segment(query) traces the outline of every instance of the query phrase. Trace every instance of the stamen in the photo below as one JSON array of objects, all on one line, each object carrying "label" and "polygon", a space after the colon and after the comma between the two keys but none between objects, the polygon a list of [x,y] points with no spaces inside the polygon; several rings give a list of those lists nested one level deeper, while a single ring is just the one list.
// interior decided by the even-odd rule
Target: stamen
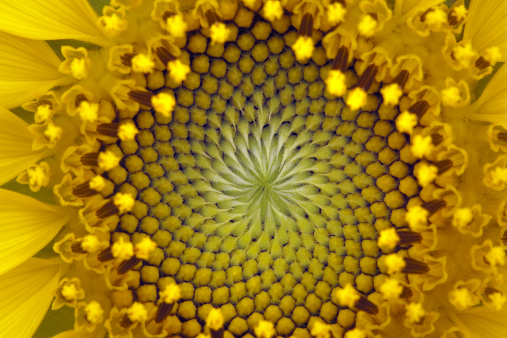
[{"label": "stamen", "polygon": [[172,54],[170,52],[167,48],[163,47],[160,47],[156,49],[156,53],[159,58],[164,65],[166,65],[171,61],[176,60],[176,57]]},{"label": "stamen", "polygon": [[444,201],[446,200],[432,200],[434,201],[427,202],[421,205],[424,209],[428,210],[428,211],[430,214],[431,215],[435,213],[447,205],[448,204]]},{"label": "stamen", "polygon": [[157,310],[155,321],[157,323],[162,322],[170,313],[172,309],[181,296],[180,289],[178,285],[174,284],[169,284],[164,290],[159,293],[159,297],[161,302]]},{"label": "stamen", "polygon": [[456,7],[450,12],[449,13],[447,18],[450,26],[456,26],[462,23],[466,18],[467,14],[467,10],[465,6],[461,5]]},{"label": "stamen", "polygon": [[210,27],[214,24],[218,22],[220,22],[220,18],[218,14],[217,14],[215,10],[207,10],[205,14],[207,19],[208,24]]},{"label": "stamen", "polygon": [[407,245],[421,242],[422,241],[422,237],[420,233],[415,232],[407,230],[405,231],[398,231],[397,233],[400,239],[399,241],[399,245]]},{"label": "stamen", "polygon": [[361,295],[360,299],[355,303],[355,307],[359,310],[366,312],[370,314],[374,315],[378,313],[378,308],[377,306],[362,295]]},{"label": "stamen", "polygon": [[134,322],[130,320],[130,319],[126,313],[122,318],[120,322],[120,326],[124,328],[127,328],[134,324]]},{"label": "stamen", "polygon": [[503,142],[507,142],[507,131],[502,131],[497,134],[497,138],[498,140]]},{"label": "stamen", "polygon": [[347,68],[347,67],[349,52],[348,48],[344,46],[340,46],[340,47],[334,60],[332,68],[334,70],[338,70],[342,73],[344,73]]},{"label": "stamen", "polygon": [[98,152],[96,153],[88,153],[81,156],[80,160],[83,165],[88,166],[98,166],[98,162],[99,154]]},{"label": "stamen", "polygon": [[151,92],[134,90],[128,93],[128,95],[130,99],[143,105],[151,107],[151,98],[155,95]]},{"label": "stamen", "polygon": [[433,145],[437,146],[438,145],[443,141],[444,137],[440,134],[432,134],[431,136]]},{"label": "stamen", "polygon": [[222,313],[220,309],[212,308],[209,313],[206,320],[206,326],[209,328],[210,332],[212,338],[223,338],[224,334],[224,330],[223,326],[224,322],[224,318]]},{"label": "stamen", "polygon": [[414,292],[410,289],[412,288],[407,287],[403,287],[403,290],[400,296],[400,298],[404,298],[407,299],[412,297],[413,293]]},{"label": "stamen", "polygon": [[448,159],[440,161],[434,163],[434,164],[438,169],[438,175],[442,174],[443,173],[452,168],[454,164],[452,160]]},{"label": "stamen", "polygon": [[81,244],[81,241],[80,241],[72,244],[71,247],[72,252],[79,254],[83,254],[87,252],[88,251],[84,250]]},{"label": "stamen", "polygon": [[117,269],[119,275],[124,274],[133,268],[139,263],[141,262],[141,259],[138,258],[134,256],[135,257],[132,257],[128,260],[122,262]]},{"label": "stamen", "polygon": [[409,111],[410,112],[415,114],[419,116],[420,117],[427,111],[429,107],[429,103],[428,102],[424,100],[420,100],[415,103],[408,109]]},{"label": "stamen", "polygon": [[118,129],[120,125],[119,123],[104,123],[97,125],[97,130],[96,128],[97,133],[107,136],[113,137],[117,137],[118,133]]},{"label": "stamen", "polygon": [[120,125],[119,123],[103,123],[98,125],[96,131],[100,134],[111,137],[117,137],[123,141],[133,140],[139,132],[136,126],[132,123],[128,123]]},{"label": "stamen", "polygon": [[305,13],[301,22],[301,24],[299,30],[299,34],[302,36],[311,37],[313,32],[313,15],[309,13]]},{"label": "stamen", "polygon": [[132,53],[126,53],[120,56],[120,57],[122,64],[128,67],[131,67],[132,65],[132,58],[136,55]]},{"label": "stamen", "polygon": [[427,264],[408,257],[404,258],[406,265],[405,263],[405,267],[401,271],[405,273],[416,274],[421,274],[426,273],[430,270]]},{"label": "stamen", "polygon": [[108,261],[114,259],[114,256],[113,256],[111,247],[108,247],[99,253],[97,259],[102,262]]},{"label": "stamen", "polygon": [[76,197],[83,198],[89,197],[94,195],[98,193],[99,192],[90,188],[90,184],[89,182],[85,182],[85,183],[80,184],[73,188],[73,193]]},{"label": "stamen", "polygon": [[402,90],[408,80],[409,76],[409,72],[406,70],[402,70],[396,77],[393,81],[399,85]]},{"label": "stamen", "polygon": [[113,215],[119,213],[124,213],[130,211],[133,207],[135,201],[131,195],[129,194],[115,193],[117,194],[98,210],[96,212],[97,218],[105,218]]},{"label": "stamen", "polygon": [[366,92],[367,92],[372,84],[374,79],[377,74],[379,68],[375,65],[369,65],[365,71],[361,76],[358,82],[357,87],[361,88],[362,89]]}]

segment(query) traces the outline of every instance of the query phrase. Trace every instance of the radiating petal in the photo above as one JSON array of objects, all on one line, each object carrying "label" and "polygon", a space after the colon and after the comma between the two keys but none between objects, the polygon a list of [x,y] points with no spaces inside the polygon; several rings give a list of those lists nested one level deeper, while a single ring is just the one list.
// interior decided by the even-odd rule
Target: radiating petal
[{"label": "radiating petal", "polygon": [[101,45],[105,44],[107,40],[102,33],[98,25],[98,17],[90,5],[87,0],[74,0],[70,1],[52,0],[19,0],[17,1],[0,1],[0,22],[2,22],[0,30],[21,37],[38,40],[48,40],[73,39],[91,42]]},{"label": "radiating petal", "polygon": [[443,2],[443,0],[403,0],[395,2],[395,15],[405,16],[409,17],[415,15],[420,11],[423,11],[429,8],[437,5]]},{"label": "radiating petal", "polygon": [[61,264],[60,260],[32,258],[23,264],[0,276],[0,332],[3,337],[31,337],[44,317],[53,298],[51,291],[57,286]]},{"label": "radiating petal", "polygon": [[89,332],[85,329],[83,329],[75,333],[75,330],[71,330],[62,332],[59,334],[53,337],[54,338],[97,338],[100,336],[101,332]]},{"label": "radiating petal", "polygon": [[0,171],[2,174],[0,177],[0,185],[4,184],[25,170],[39,160],[43,153],[32,151],[32,143],[34,139],[34,135],[28,132],[28,124],[14,114],[0,106]]},{"label": "radiating petal", "polygon": [[64,224],[68,222],[71,214],[67,208],[46,204],[28,196],[4,189],[0,189],[0,260],[2,263],[0,266],[0,275],[14,268],[27,260],[49,243],[56,235]]},{"label": "radiating petal", "polygon": [[2,94],[0,97],[0,105],[8,109],[18,106],[33,99],[37,96],[43,94],[61,81],[65,74],[58,72],[60,60],[46,42],[29,40],[21,38],[2,32],[0,34],[0,91]]},{"label": "radiating petal", "polygon": [[471,337],[505,338],[505,319],[507,315],[507,308],[500,311],[496,311],[484,306],[480,306],[478,307],[474,307],[456,315],[457,318],[453,318],[460,329]]},{"label": "radiating petal", "polygon": [[489,82],[479,98],[472,106],[472,113],[471,118],[479,120],[500,123],[507,123],[507,65],[502,65]]},{"label": "radiating petal", "polygon": [[474,49],[481,53],[487,48],[495,46],[499,48],[502,55],[500,61],[505,61],[507,58],[507,40],[505,37],[507,33],[507,2],[503,0],[490,0],[486,1],[478,0],[471,0],[468,13],[469,13],[467,22],[465,26],[464,35],[464,40],[470,40]]}]

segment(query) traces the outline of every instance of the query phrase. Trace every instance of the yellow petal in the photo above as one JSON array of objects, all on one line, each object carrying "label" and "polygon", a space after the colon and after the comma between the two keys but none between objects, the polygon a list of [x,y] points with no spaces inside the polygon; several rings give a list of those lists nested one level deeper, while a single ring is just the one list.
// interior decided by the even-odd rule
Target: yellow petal
[{"label": "yellow petal", "polygon": [[51,290],[57,286],[61,264],[60,260],[32,258],[23,264],[8,272],[0,276],[0,332],[3,337],[31,337],[39,325],[47,311],[52,300]]},{"label": "yellow petal", "polygon": [[409,18],[417,14],[418,12],[422,12],[431,7],[441,4],[443,0],[401,0],[395,2],[395,7],[394,12],[396,16],[404,16]]},{"label": "yellow petal", "polygon": [[103,333],[101,336],[101,332],[88,332],[87,330],[83,329],[75,333],[75,330],[71,330],[62,332],[59,334],[53,337],[54,338],[97,338],[103,336]]},{"label": "yellow petal", "polygon": [[471,118],[473,119],[498,123],[505,123],[507,115],[507,66],[502,64],[502,67],[497,71],[489,82],[478,100],[474,102],[471,108],[472,110]]},{"label": "yellow petal", "polygon": [[0,106],[0,171],[2,174],[0,177],[0,185],[4,184],[38,161],[42,157],[42,152],[36,152],[32,151],[32,143],[34,139],[34,135],[28,132],[28,124],[14,114]]},{"label": "yellow petal", "polygon": [[503,309],[498,312],[485,306],[480,306],[471,308],[460,313],[456,314],[456,318],[452,318],[453,320],[463,332],[467,333],[471,337],[501,338],[505,337],[505,330],[506,328],[505,319],[507,315],[507,309]]},{"label": "yellow petal", "polygon": [[476,0],[471,0],[469,8],[468,17],[464,32],[464,40],[471,41],[473,48],[480,53],[484,52],[487,48],[495,46],[499,48],[502,55],[500,61],[505,61],[507,58],[507,39],[505,39],[507,32],[507,2],[503,0],[490,0],[486,1]]},{"label": "yellow petal", "polygon": [[64,224],[68,222],[71,214],[68,210],[62,207],[45,204],[33,198],[14,192],[8,190],[0,189],[0,263],[0,275],[14,268],[27,260],[49,243],[56,235]]},{"label": "yellow petal", "polygon": [[35,41],[19,38],[6,33],[0,32],[0,91],[2,94],[0,97],[0,105],[8,109],[18,106],[33,99],[38,96],[43,94],[61,81],[65,74],[58,72],[60,61],[56,55],[45,41]]},{"label": "yellow petal", "polygon": [[30,39],[39,40],[75,39],[103,45],[107,42],[98,25],[98,17],[90,5],[87,0],[74,0],[70,1],[52,0],[19,0],[15,1],[0,1],[0,22],[2,22],[0,30],[14,35]]}]

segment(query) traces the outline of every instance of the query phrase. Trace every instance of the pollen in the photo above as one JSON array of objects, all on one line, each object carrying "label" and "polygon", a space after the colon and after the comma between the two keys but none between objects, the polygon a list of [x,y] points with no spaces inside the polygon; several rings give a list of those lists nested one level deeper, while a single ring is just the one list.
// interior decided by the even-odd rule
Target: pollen
[{"label": "pollen", "polygon": [[343,5],[339,2],[334,2],[336,3],[331,3],[327,9],[327,14],[328,20],[332,25],[336,25],[342,22],[343,22],[344,18],[345,18],[346,10]]},{"label": "pollen", "polygon": [[414,206],[409,208],[408,209],[405,218],[408,223],[410,227],[413,231],[419,231],[419,229],[424,228],[427,224],[428,223],[429,211],[420,206]]},{"label": "pollen", "polygon": [[362,88],[357,87],[350,91],[348,96],[346,100],[347,105],[349,106],[351,110],[357,110],[364,106],[366,102],[367,94]]},{"label": "pollen", "polygon": [[364,338],[366,337],[365,332],[358,328],[353,328],[355,329],[350,330],[345,333],[344,338]]},{"label": "pollen", "polygon": [[256,337],[259,338],[270,338],[275,336],[276,335],[276,331],[272,322],[267,321],[261,319],[256,327],[255,326],[254,332]]},{"label": "pollen", "polygon": [[412,302],[408,304],[407,304],[405,309],[406,311],[407,318],[409,322],[415,324],[415,323],[419,323],[425,315],[425,311],[421,303],[416,303]]},{"label": "pollen", "polygon": [[171,117],[172,115],[173,110],[175,106],[176,102],[173,96],[170,94],[162,92],[152,97],[151,102],[155,111],[167,117]]},{"label": "pollen", "polygon": [[330,338],[331,336],[331,326],[320,321],[316,321],[311,330],[311,335],[317,338]]},{"label": "pollen", "polygon": [[135,201],[131,194],[126,193],[126,194],[121,193],[117,193],[114,197],[114,204],[118,209],[120,213],[124,213],[132,210],[132,209],[134,205]]},{"label": "pollen", "polygon": [[139,133],[139,131],[134,123],[126,123],[121,125],[120,125],[118,129],[118,138],[122,141],[130,141],[135,139],[136,135],[140,134]]},{"label": "pollen", "polygon": [[391,250],[395,248],[398,244],[400,240],[399,236],[395,228],[391,228],[383,230],[382,230],[379,237],[378,242],[379,247],[386,250]]},{"label": "pollen", "polygon": [[63,134],[63,129],[60,127],[55,125],[54,123],[50,122],[47,126],[45,131],[44,132],[45,137],[47,138],[50,143],[54,143],[58,142],[61,138]]},{"label": "pollen", "polygon": [[300,35],[292,46],[295,55],[297,60],[301,61],[309,59],[312,55],[314,50],[314,43],[311,37]]},{"label": "pollen", "polygon": [[98,166],[102,169],[106,171],[109,171],[113,169],[119,165],[121,158],[116,155],[111,151],[107,150],[107,151],[99,153],[98,160]]},{"label": "pollen", "polygon": [[344,288],[340,288],[335,291],[335,294],[337,298],[340,305],[349,307],[350,308],[354,307],[356,303],[360,298],[360,296],[356,290],[349,284],[347,284]]},{"label": "pollen", "polygon": [[417,125],[418,121],[417,115],[411,113],[407,111],[403,111],[396,119],[396,127],[399,132],[403,133],[412,134],[413,129]]},{"label": "pollen", "polygon": [[88,122],[94,122],[97,120],[98,116],[99,108],[99,103],[89,102],[85,100],[83,101],[82,101],[77,109],[77,112],[83,121]]},{"label": "pollen", "polygon": [[224,318],[221,310],[220,309],[212,308],[209,312],[207,317],[206,320],[206,325],[212,330],[217,331],[221,329],[223,327],[224,323]]},{"label": "pollen", "polygon": [[392,83],[382,88],[380,91],[383,97],[384,103],[390,106],[398,105],[400,97],[404,94],[403,93],[400,87],[397,83]]},{"label": "pollen", "polygon": [[280,20],[283,14],[283,9],[281,4],[280,1],[276,0],[270,0],[266,2],[265,3],[263,7],[263,13],[264,17],[270,21]]},{"label": "pollen", "polygon": [[227,40],[229,36],[230,32],[229,30],[224,23],[220,22],[215,22],[210,28],[210,33],[212,44],[224,44]]},{"label": "pollen", "polygon": [[369,37],[374,35],[377,27],[377,22],[372,16],[367,14],[367,15],[362,16],[358,25],[358,30],[360,34],[366,37]]},{"label": "pollen", "polygon": [[502,310],[507,302],[507,297],[503,294],[499,292],[495,292],[491,294],[488,297],[491,302],[492,308],[496,310],[494,311],[498,311]]},{"label": "pollen", "polygon": [[345,76],[341,71],[337,70],[334,70],[330,71],[328,76],[326,80],[326,86],[327,90],[329,93],[338,97],[342,97],[345,93],[347,89],[347,87],[345,83]]},{"label": "pollen", "polygon": [[402,271],[405,267],[406,263],[403,257],[402,257],[397,254],[391,254],[386,256],[385,261],[388,273],[391,274]]},{"label": "pollen", "polygon": [[470,208],[460,208],[456,210],[457,211],[453,214],[452,221],[452,225],[455,227],[459,229],[463,229],[465,227],[473,221],[473,214]]},{"label": "pollen", "polygon": [[114,258],[118,258],[120,260],[127,260],[134,256],[134,247],[132,243],[131,242],[127,242],[121,237],[120,239],[113,244],[111,248],[112,250],[112,254]]},{"label": "pollen", "polygon": [[177,15],[170,16],[167,18],[166,23],[167,30],[170,35],[176,38],[181,38],[185,36],[186,35],[187,27],[187,23],[185,22],[182,14],[175,14]]},{"label": "pollen", "polygon": [[81,247],[86,251],[90,253],[97,252],[101,247],[101,243],[98,238],[94,235],[86,235],[83,239],[81,243]]},{"label": "pollen", "polygon": [[160,292],[160,298],[164,303],[168,304],[172,304],[176,302],[180,299],[181,295],[181,291],[179,286],[175,284],[170,284],[166,286],[164,290]]},{"label": "pollen", "polygon": [[501,266],[505,265],[505,250],[501,247],[492,247],[490,251],[486,254],[485,258],[490,265],[494,266]]},{"label": "pollen", "polygon": [[188,74],[191,70],[189,66],[183,63],[178,59],[171,61],[167,65],[171,79],[173,79],[176,84],[180,84],[184,81],[186,80]]},{"label": "pollen", "polygon": [[70,70],[73,77],[79,80],[81,80],[87,77],[88,73],[88,68],[87,63],[85,58],[73,58],[70,64]]},{"label": "pollen", "polygon": [[413,139],[412,144],[411,150],[413,155],[418,158],[421,158],[429,156],[433,150],[434,147],[431,136],[415,135]]},{"label": "pollen", "polygon": [[131,61],[132,65],[132,69],[134,72],[147,73],[152,73],[154,69],[155,65],[155,64],[151,57],[145,54],[138,54],[133,57]]},{"label": "pollen", "polygon": [[69,283],[67,284],[66,284],[62,287],[61,292],[62,295],[66,300],[71,302],[77,300],[81,295],[81,294],[74,283]]},{"label": "pollen", "polygon": [[386,299],[398,299],[401,295],[403,291],[403,287],[400,283],[400,282],[394,279],[387,279],[381,286],[379,291],[383,294]]},{"label": "pollen", "polygon": [[425,163],[423,163],[417,167],[414,173],[417,179],[420,186],[425,187],[434,181],[438,175],[438,168],[435,166]]},{"label": "pollen", "polygon": [[99,323],[103,321],[103,317],[104,311],[101,305],[96,301],[90,301],[85,307],[85,315],[87,320],[91,323],[95,324]]},{"label": "pollen", "polygon": [[129,318],[132,322],[143,322],[147,320],[148,318],[148,312],[143,304],[138,302],[134,302],[127,310],[127,314]]},{"label": "pollen", "polygon": [[51,105],[49,104],[42,104],[38,106],[34,115],[34,119],[36,123],[42,123],[48,120],[53,114],[53,109]]},{"label": "pollen", "polygon": [[134,250],[135,256],[140,259],[147,260],[148,260],[151,254],[157,247],[157,243],[155,242],[149,238],[145,238],[135,245]]}]

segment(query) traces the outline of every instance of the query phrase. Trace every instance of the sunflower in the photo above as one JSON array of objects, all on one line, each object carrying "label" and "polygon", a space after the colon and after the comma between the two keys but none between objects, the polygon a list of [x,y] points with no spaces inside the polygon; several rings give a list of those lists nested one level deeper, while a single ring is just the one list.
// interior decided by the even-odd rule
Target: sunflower
[{"label": "sunflower", "polygon": [[507,295],[505,249],[507,218],[507,68],[500,66],[507,56],[507,5],[506,1],[377,0],[112,0],[108,6],[83,0],[24,0],[0,3],[0,221],[0,310],[1,337],[276,337],[504,337]]}]

